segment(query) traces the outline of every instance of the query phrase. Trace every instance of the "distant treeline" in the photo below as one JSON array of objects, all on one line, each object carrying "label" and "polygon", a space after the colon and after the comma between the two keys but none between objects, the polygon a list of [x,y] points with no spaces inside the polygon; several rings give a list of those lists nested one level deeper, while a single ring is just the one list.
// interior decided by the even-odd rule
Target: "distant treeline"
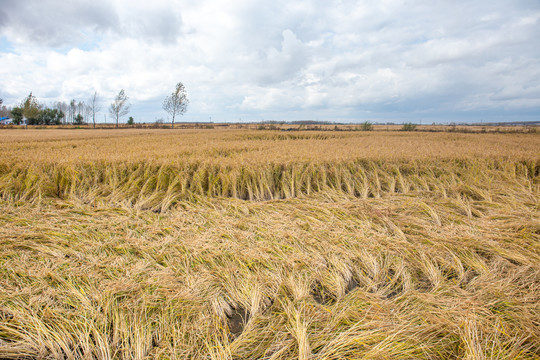
[{"label": "distant treeline", "polygon": [[31,92],[19,105],[12,108],[4,106],[0,107],[0,113],[1,117],[9,117],[15,125],[25,124],[28,125],[55,125],[72,124],[79,125],[84,124],[86,119],[90,118],[95,112],[95,106],[89,105],[83,101],[71,100],[69,104],[65,102],[56,102],[50,106],[39,103],[36,97]]}]

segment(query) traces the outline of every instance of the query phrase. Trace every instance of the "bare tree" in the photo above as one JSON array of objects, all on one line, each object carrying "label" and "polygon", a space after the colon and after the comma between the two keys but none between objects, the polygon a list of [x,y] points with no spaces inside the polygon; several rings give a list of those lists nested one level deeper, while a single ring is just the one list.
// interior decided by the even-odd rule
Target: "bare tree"
[{"label": "bare tree", "polygon": [[187,91],[181,81],[176,86],[176,87],[172,94],[166,97],[163,103],[163,109],[169,113],[172,117],[172,122],[171,127],[174,128],[174,124],[175,118],[177,114],[182,115],[187,111],[187,107],[189,103],[187,96]]},{"label": "bare tree", "polygon": [[83,101],[79,101],[77,104],[77,114],[84,118],[84,115],[83,115],[85,107],[85,103]]},{"label": "bare tree", "polygon": [[59,101],[55,103],[54,108],[62,112],[63,116],[62,121],[63,124],[66,124],[67,119],[66,118],[69,111],[69,105],[65,102],[61,102]]},{"label": "bare tree", "polygon": [[66,124],[69,111],[69,105],[65,102],[61,101],[63,102],[58,101],[55,105],[55,108],[63,113],[63,118],[62,123],[65,124]]},{"label": "bare tree", "polygon": [[74,121],[76,110],[76,101],[77,100],[73,99],[70,101],[68,113],[69,122],[73,123]]},{"label": "bare tree", "polygon": [[84,118],[86,119],[86,123],[88,123],[88,119],[89,119],[92,113],[92,109],[91,105],[84,104]]},{"label": "bare tree", "polygon": [[99,100],[97,91],[96,90],[90,102],[92,104],[90,105],[92,116],[93,122],[93,126],[95,129],[96,125],[95,118],[96,113],[100,111],[101,109],[101,104],[99,104]]},{"label": "bare tree", "polygon": [[0,117],[9,117],[10,113],[10,109],[4,105],[2,105],[3,103],[3,99],[0,99]]},{"label": "bare tree", "polygon": [[109,113],[116,119],[116,126],[118,129],[119,123],[119,118],[128,114],[129,112],[130,105],[128,102],[129,99],[124,90],[122,89],[115,98],[115,100],[111,104],[109,109]]}]

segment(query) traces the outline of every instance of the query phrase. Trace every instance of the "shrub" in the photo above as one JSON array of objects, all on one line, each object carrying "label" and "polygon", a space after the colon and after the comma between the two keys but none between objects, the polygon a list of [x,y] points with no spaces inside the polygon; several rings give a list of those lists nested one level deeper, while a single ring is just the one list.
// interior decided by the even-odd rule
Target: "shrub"
[{"label": "shrub", "polygon": [[401,131],[415,131],[417,126],[416,124],[410,123],[404,123],[401,129]]},{"label": "shrub", "polygon": [[360,128],[362,132],[363,131],[372,131],[373,129],[373,124],[371,122],[367,121],[363,123],[362,123]]},{"label": "shrub", "polygon": [[84,119],[82,115],[80,114],[78,114],[75,118],[74,120],[74,124],[78,125],[82,125],[84,123]]}]

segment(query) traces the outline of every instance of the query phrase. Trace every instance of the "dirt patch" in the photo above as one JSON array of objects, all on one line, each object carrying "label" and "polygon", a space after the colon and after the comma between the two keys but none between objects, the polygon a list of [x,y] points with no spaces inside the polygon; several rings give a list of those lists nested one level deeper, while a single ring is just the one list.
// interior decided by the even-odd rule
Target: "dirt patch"
[{"label": "dirt patch", "polygon": [[239,308],[234,308],[231,314],[227,316],[228,318],[228,325],[229,331],[232,337],[233,338],[237,338],[244,330],[245,326],[249,320],[250,316],[249,312],[245,309],[241,307],[237,307]]},{"label": "dirt patch", "polygon": [[330,305],[334,304],[336,300],[334,296],[323,286],[318,281],[313,288],[311,292],[311,294],[314,300],[318,303],[322,305]]}]

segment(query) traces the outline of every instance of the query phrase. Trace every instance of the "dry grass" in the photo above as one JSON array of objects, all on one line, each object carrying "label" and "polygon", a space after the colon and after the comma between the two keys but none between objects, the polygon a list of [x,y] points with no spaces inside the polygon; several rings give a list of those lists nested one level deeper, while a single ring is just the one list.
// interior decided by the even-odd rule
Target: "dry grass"
[{"label": "dry grass", "polygon": [[485,134],[394,132],[337,132],[319,131],[299,132],[228,130],[133,130],[7,130],[0,133],[0,151],[3,163],[60,164],[86,162],[141,162],[173,166],[189,163],[201,163],[233,166],[271,163],[282,164],[309,162],[321,163],[362,159],[366,160],[401,161],[453,159],[490,159],[539,160],[540,134]]},{"label": "dry grass", "polygon": [[531,134],[303,133],[248,131],[46,131],[1,133],[0,137],[0,260],[0,358],[133,359],[344,359],[536,359],[540,357],[540,136]]}]

